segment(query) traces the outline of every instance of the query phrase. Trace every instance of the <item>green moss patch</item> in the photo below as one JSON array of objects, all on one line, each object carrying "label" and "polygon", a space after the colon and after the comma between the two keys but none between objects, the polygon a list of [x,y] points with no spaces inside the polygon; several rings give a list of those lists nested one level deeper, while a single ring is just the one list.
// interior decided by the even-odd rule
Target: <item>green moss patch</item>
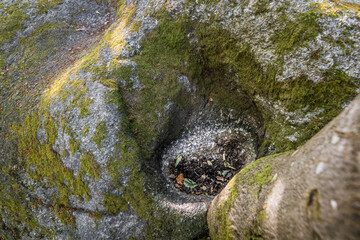
[{"label": "green moss patch", "polygon": [[75,227],[75,219],[73,216],[73,210],[72,208],[63,206],[55,205],[53,208],[53,210],[58,218],[59,218],[60,222],[64,224],[69,225],[73,227]]},{"label": "green moss patch", "polygon": [[87,97],[86,97],[82,99],[79,104],[80,105],[80,109],[79,113],[81,117],[87,116],[89,113],[90,104],[94,101],[93,100]]},{"label": "green moss patch", "polygon": [[[54,150],[53,146],[57,137],[57,124],[47,111],[42,110],[38,113],[44,116],[42,122],[41,119],[36,113],[27,116],[25,121],[20,125],[14,125],[13,128],[18,138],[18,146],[21,163],[28,173],[31,178],[36,181],[43,184],[48,187],[56,187],[57,191],[53,196],[54,213],[65,223],[69,223],[74,221],[71,211],[69,201],[70,194],[77,196],[79,200],[90,199],[89,190],[86,183],[82,181],[83,174],[80,173],[75,179],[73,172],[62,164],[60,157],[62,156]],[[37,131],[40,127],[44,128],[46,133],[46,139],[41,144],[37,138]],[[84,160],[85,164],[83,164],[84,168],[92,174],[93,172],[87,165],[89,161]],[[72,152],[76,152],[73,148]]]},{"label": "green moss patch", "polygon": [[37,5],[38,14],[42,14],[45,13],[51,8],[57,7],[58,5],[62,3],[62,0],[37,0],[38,6]]},{"label": "green moss patch", "polygon": [[312,40],[315,40],[319,33],[320,28],[316,21],[318,17],[318,13],[314,9],[313,11],[309,11],[305,13],[299,15],[295,21],[291,22],[287,20],[285,15],[282,16],[282,21],[284,22],[285,26],[283,30],[274,35],[271,39],[277,46],[277,52],[282,55],[292,52],[295,48],[303,46],[308,42]]},{"label": "green moss patch", "polygon": [[100,166],[95,160],[93,154],[86,152],[82,155],[81,159],[81,163],[80,167],[91,177],[95,179],[99,179],[100,175]]},{"label": "green moss patch", "polygon": [[71,135],[73,134],[70,135],[71,137],[69,141],[69,145],[70,151],[73,155],[74,154],[79,151],[80,145],[79,141],[78,141],[73,138],[75,137]]},{"label": "green moss patch", "polygon": [[[147,223],[146,228],[149,232],[154,233],[156,227],[159,227],[158,224],[163,219],[157,219],[153,216],[154,212],[153,205],[154,207],[154,200],[151,195],[147,194],[144,187],[145,179],[145,175],[141,168],[141,152],[139,146],[132,135],[129,118],[128,120],[128,111],[125,102],[119,94],[116,98],[112,98],[112,101],[118,105],[120,111],[127,113],[122,120],[120,124],[120,129],[117,134],[120,141],[116,146],[117,152],[119,152],[122,158],[110,159],[108,162],[106,168],[108,173],[111,177],[113,186],[123,193],[119,196],[109,195],[105,194],[103,203],[109,213],[116,215],[121,211],[127,211],[130,206],[134,209],[138,216],[139,216]],[[122,181],[119,180],[123,178],[124,172],[129,172],[128,176],[128,180],[126,184],[122,186]],[[119,91],[122,88],[118,88]]]},{"label": "green moss patch", "polygon": [[258,212],[256,216],[256,222],[254,223],[252,228],[247,230],[247,231],[245,234],[245,239],[248,240],[262,240],[264,239],[263,235],[263,231],[261,227],[266,214],[264,210],[262,210]]},{"label": "green moss patch", "polygon": [[[37,233],[44,237],[51,237],[51,232],[43,227],[39,225],[37,220],[32,211],[28,210],[36,206],[26,200],[23,187],[16,182],[12,179],[8,178],[6,184],[0,183],[0,211],[1,217],[6,217],[7,222],[15,223],[20,222],[25,226],[31,229],[36,229]],[[13,234],[17,237],[15,238],[20,238],[20,229],[13,228]],[[5,174],[4,169],[0,170],[4,172]]]},{"label": "green moss patch", "polygon": [[97,127],[96,125],[96,130],[94,134],[91,139],[96,143],[99,148],[103,147],[102,146],[102,141],[107,133],[106,125],[103,119],[102,121],[98,122]]},{"label": "green moss patch", "polygon": [[[234,239],[234,235],[233,231],[231,227],[231,223],[228,217],[231,209],[234,205],[235,201],[239,194],[239,186],[245,187],[247,189],[254,195],[258,195],[262,187],[270,183],[273,177],[272,168],[272,160],[276,157],[284,154],[275,154],[257,160],[249,165],[243,169],[229,182],[228,187],[230,186],[229,190],[228,188],[229,193],[227,198],[217,209],[215,215],[216,220],[219,224],[218,228],[214,232],[217,236],[211,236],[220,239]],[[254,225],[254,228],[250,229],[247,235],[248,239],[261,239],[261,232],[259,227],[261,224],[264,217],[264,213],[260,209],[257,216],[258,223]],[[258,238],[250,238],[252,237],[260,237]]]},{"label": "green moss patch", "polygon": [[319,8],[321,12],[329,16],[336,17],[340,17],[343,13],[344,12],[351,11],[356,13],[357,18],[360,18],[360,4],[337,0],[331,0],[332,4],[329,2],[320,2],[316,4],[318,8]]},{"label": "green moss patch", "polygon": [[[62,23],[50,22],[49,22],[38,25],[34,31],[23,37],[19,39],[20,46],[16,49],[13,50],[22,56],[21,57],[16,65],[17,71],[24,74],[32,77],[37,76],[40,68],[45,61],[58,50],[53,46],[57,46],[61,40],[69,34],[69,31],[62,30],[70,28]],[[52,73],[46,73],[51,75]],[[12,74],[16,75],[17,74],[11,73]]]},{"label": "green moss patch", "polygon": [[82,130],[82,133],[83,137],[86,137],[88,133],[89,129],[90,128],[86,125],[85,125]]},{"label": "green moss patch", "polygon": [[0,4],[0,9],[4,11],[0,16],[0,20],[1,24],[0,27],[1,31],[0,36],[0,45],[2,45],[8,42],[13,39],[17,32],[23,28],[23,22],[25,22],[28,18],[28,17],[24,12],[24,8],[28,7],[28,3],[22,3],[22,1],[18,0],[12,5],[10,5],[5,9],[5,4]]},{"label": "green moss patch", "polygon": [[270,182],[272,178],[272,168],[271,164],[265,164],[260,171],[255,173],[254,177],[251,179],[249,179],[248,183],[249,185],[253,184],[262,185],[266,184]]},{"label": "green moss patch", "polygon": [[104,195],[104,199],[103,203],[105,207],[106,205],[107,212],[113,215],[115,215],[119,214],[120,211],[127,211],[129,210],[129,206],[127,202],[124,198],[112,195]]}]

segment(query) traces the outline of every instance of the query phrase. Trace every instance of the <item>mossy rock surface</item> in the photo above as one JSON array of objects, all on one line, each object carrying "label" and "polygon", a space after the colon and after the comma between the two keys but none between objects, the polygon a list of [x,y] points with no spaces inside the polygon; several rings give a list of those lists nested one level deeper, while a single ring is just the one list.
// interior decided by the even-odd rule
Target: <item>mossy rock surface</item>
[{"label": "mossy rock surface", "polygon": [[[115,239],[120,235],[125,239],[191,239],[207,234],[206,214],[211,198],[199,198],[169,194],[160,169],[160,152],[189,128],[198,126],[201,119],[220,120],[222,124],[232,122],[249,132],[259,157],[294,149],[303,144],[341,111],[356,94],[360,77],[359,30],[358,5],[332,1],[327,6],[305,1],[195,1],[106,1],[84,0],[75,2],[61,1],[18,1],[0,3],[0,101],[0,159],[1,163],[0,222],[0,235],[10,239],[43,238]],[[266,184],[271,173],[271,165],[265,165],[248,181]],[[347,22],[341,19],[347,15]]]},{"label": "mossy rock surface", "polygon": [[305,144],[294,151],[268,156],[257,160],[238,173],[222,192],[214,199],[208,213],[208,220],[211,239],[267,239],[271,238],[288,239],[298,239],[318,237],[329,239],[355,239],[359,237],[360,233],[355,226],[359,220],[360,216],[352,203],[358,201],[357,188],[359,168],[356,163],[360,149],[358,144],[360,140],[358,135],[360,118],[360,95],[345,110]]}]

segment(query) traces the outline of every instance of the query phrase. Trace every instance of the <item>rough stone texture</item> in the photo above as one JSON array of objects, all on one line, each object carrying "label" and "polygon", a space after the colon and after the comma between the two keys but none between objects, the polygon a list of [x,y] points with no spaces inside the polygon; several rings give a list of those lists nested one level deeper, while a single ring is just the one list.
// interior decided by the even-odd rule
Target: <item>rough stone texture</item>
[{"label": "rough stone texture", "polygon": [[206,212],[212,198],[183,195],[169,187],[161,172],[161,155],[164,148],[175,145],[183,137],[195,135],[196,143],[187,142],[181,151],[190,153],[201,147],[206,147],[213,135],[238,129],[245,132],[253,146],[252,159],[272,153],[292,149],[304,143],[346,106],[359,90],[360,68],[359,6],[330,1],[168,1],[123,0],[111,1],[81,0],[77,1],[59,0],[11,0],[0,3],[0,173],[0,235],[7,239],[70,239],[191,239],[207,234]]},{"label": "rough stone texture", "polygon": [[[358,193],[359,189],[360,123],[360,96],[358,96],[344,111],[303,146],[294,151],[277,156],[260,159],[246,169],[241,171],[234,179],[213,201],[208,214],[208,220],[210,232],[212,239],[251,239],[255,237],[263,239],[359,239],[360,233],[357,226],[360,220],[359,209],[360,200]],[[265,179],[260,179],[257,174],[261,173],[267,164],[271,169]],[[255,181],[250,180],[255,177]]]}]

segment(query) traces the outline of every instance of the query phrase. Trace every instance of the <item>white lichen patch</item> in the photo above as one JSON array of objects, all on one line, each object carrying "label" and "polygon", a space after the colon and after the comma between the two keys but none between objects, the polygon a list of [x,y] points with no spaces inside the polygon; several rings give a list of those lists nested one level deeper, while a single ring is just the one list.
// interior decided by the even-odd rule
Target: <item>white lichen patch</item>
[{"label": "white lichen patch", "polygon": [[338,209],[338,205],[336,201],[332,199],[330,202],[330,204],[333,210],[337,210]]},{"label": "white lichen patch", "polygon": [[300,136],[301,135],[297,132],[295,132],[295,133],[289,136],[285,137],[287,139],[293,142],[297,141],[297,140]]},{"label": "white lichen patch", "polygon": [[272,233],[276,234],[277,232],[278,220],[278,214],[285,189],[285,185],[282,179],[278,179],[274,184],[273,188],[272,189],[265,202],[265,221],[264,223],[267,229],[266,230],[271,232]]},{"label": "white lichen patch", "polygon": [[339,142],[340,138],[337,134],[334,134],[331,139],[331,144],[335,144]]},{"label": "white lichen patch", "polygon": [[324,162],[320,162],[317,166],[316,169],[315,173],[317,174],[315,175],[318,175],[322,173],[326,168],[326,164]]},{"label": "white lichen patch", "polygon": [[189,132],[184,134],[178,139],[171,144],[164,153],[162,157],[164,160],[164,165],[166,166],[169,160],[176,159],[177,156],[182,155],[180,156],[191,158],[193,154],[200,154],[205,157],[215,159],[222,158],[222,153],[217,153],[215,150],[216,143],[218,139],[225,138],[232,135],[245,135],[248,139],[248,146],[250,151],[245,151],[249,153],[249,156],[247,156],[247,163],[252,162],[255,158],[256,155],[250,133],[239,127],[237,128],[231,125],[225,125],[218,123],[214,123],[213,125],[205,126],[196,126]]}]

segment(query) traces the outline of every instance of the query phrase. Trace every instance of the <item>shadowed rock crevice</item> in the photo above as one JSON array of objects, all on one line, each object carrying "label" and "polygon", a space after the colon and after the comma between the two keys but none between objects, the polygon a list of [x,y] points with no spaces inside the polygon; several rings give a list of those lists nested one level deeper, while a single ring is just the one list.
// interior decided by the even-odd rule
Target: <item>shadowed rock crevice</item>
[{"label": "shadowed rock crevice", "polygon": [[[164,147],[160,155],[163,174],[169,187],[174,191],[174,187],[184,192],[199,195],[216,195],[232,177],[241,169],[256,159],[257,155],[258,139],[260,138],[256,135],[257,129],[252,130],[252,126],[244,125],[242,120],[249,116],[243,116],[233,110],[230,115],[225,115],[224,112],[230,112],[218,108],[214,103],[208,102],[203,109],[196,109],[196,116],[191,116],[181,135],[169,144]],[[234,116],[241,116],[237,120]],[[188,183],[192,183],[191,187]]]}]

